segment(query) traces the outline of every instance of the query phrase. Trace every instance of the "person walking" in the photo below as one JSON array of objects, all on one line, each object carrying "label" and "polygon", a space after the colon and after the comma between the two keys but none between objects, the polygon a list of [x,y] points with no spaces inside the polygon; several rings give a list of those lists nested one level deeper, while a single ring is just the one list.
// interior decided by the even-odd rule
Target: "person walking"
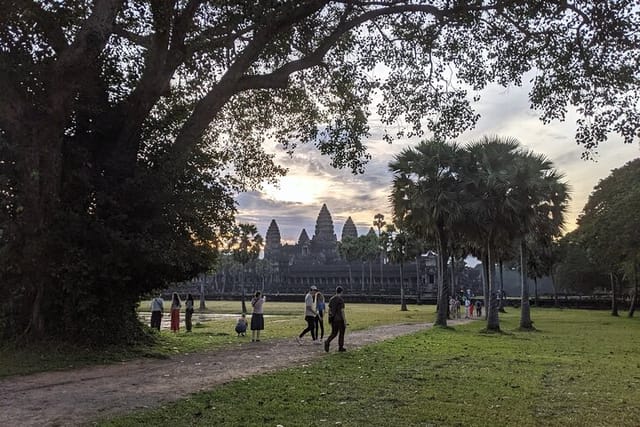
[{"label": "person walking", "polygon": [[325,299],[323,294],[317,290],[314,301],[314,305],[316,310],[315,323],[315,334],[317,339],[322,340],[324,336],[324,325],[323,318],[325,310]]},{"label": "person walking", "polygon": [[299,335],[296,339],[299,345],[303,343],[302,339],[304,335],[308,332],[310,332],[314,343],[318,343],[317,338],[315,331],[315,322],[316,312],[314,304],[314,296],[318,290],[316,286],[311,286],[309,291],[305,296],[305,321],[307,322],[307,326]]},{"label": "person walking", "polygon": [[264,328],[263,305],[266,300],[266,296],[261,295],[261,291],[256,291],[252,300],[251,304],[253,308],[251,320],[252,342],[260,342],[260,333]]},{"label": "person walking", "polygon": [[152,299],[150,306],[151,314],[151,319],[150,324],[151,328],[156,328],[159,332],[161,325],[161,321],[163,314],[163,308],[164,302],[160,293],[156,298]]},{"label": "person walking", "polygon": [[192,330],[192,317],[194,310],[194,301],[193,296],[189,293],[188,292],[187,297],[185,304],[185,324],[187,332],[191,332]]},{"label": "person walking", "polygon": [[338,351],[342,352],[346,351],[344,344],[344,338],[346,330],[346,320],[344,299],[342,298],[343,287],[337,286],[335,295],[329,300],[329,322],[331,326],[331,334],[324,343],[324,348],[326,352],[329,352],[331,341],[338,335],[338,344],[339,346]]},{"label": "person walking", "polygon": [[172,296],[171,313],[171,331],[175,333],[179,332],[181,302],[177,293],[174,292]]}]

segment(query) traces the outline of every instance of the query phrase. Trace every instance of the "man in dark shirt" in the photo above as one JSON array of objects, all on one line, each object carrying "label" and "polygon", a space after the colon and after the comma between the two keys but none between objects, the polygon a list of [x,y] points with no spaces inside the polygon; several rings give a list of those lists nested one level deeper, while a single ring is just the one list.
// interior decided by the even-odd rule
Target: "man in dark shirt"
[{"label": "man in dark shirt", "polygon": [[332,296],[329,302],[329,322],[331,325],[331,333],[324,344],[324,350],[329,353],[330,343],[337,335],[338,339],[339,347],[338,351],[343,352],[347,350],[344,347],[344,337],[346,329],[346,318],[344,310],[345,306],[342,296],[343,289],[340,285],[336,289],[336,294]]}]

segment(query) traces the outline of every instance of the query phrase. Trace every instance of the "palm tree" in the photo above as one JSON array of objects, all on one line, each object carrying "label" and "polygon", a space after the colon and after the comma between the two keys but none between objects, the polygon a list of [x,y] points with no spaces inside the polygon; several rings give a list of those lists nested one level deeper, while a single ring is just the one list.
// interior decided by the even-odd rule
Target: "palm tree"
[{"label": "palm tree", "polygon": [[382,246],[383,240],[382,228],[387,224],[384,220],[384,215],[378,212],[374,217],[373,225],[377,228],[378,232],[378,236],[380,243],[379,248],[380,246],[380,288],[384,287],[383,286],[383,269],[385,249],[383,245]]},{"label": "palm tree", "polygon": [[479,141],[469,144],[466,149],[469,154],[465,172],[466,190],[471,201],[467,206],[468,212],[466,216],[473,225],[470,238],[477,241],[486,279],[485,304],[487,308],[487,331],[499,331],[499,304],[494,282],[495,263],[494,256],[497,247],[511,241],[517,226],[517,200],[513,198],[512,179],[516,172],[515,159],[519,149],[519,142],[513,138],[485,137]]},{"label": "palm tree", "polygon": [[392,193],[390,198],[393,209],[394,221],[424,240],[431,238],[435,241],[437,253],[438,285],[438,300],[436,325],[446,326],[449,290],[445,280],[445,267],[447,263],[449,242],[452,231],[462,218],[463,212],[461,194],[461,175],[463,155],[461,148],[456,144],[450,144],[437,139],[421,141],[415,148],[404,149],[388,166],[394,175]]},{"label": "palm tree", "polygon": [[400,269],[400,287],[401,311],[407,311],[407,307],[405,298],[404,269],[404,263],[412,256],[409,252],[409,238],[408,234],[400,229],[400,231],[392,233],[389,241],[388,254],[390,261],[399,265]]},{"label": "palm tree", "polygon": [[257,228],[254,224],[241,223],[235,227],[230,241],[230,245],[234,260],[242,265],[242,313],[247,313],[245,299],[246,295],[245,282],[245,269],[247,264],[253,260],[257,260],[261,249],[263,245],[263,237],[258,233]]},{"label": "palm tree", "polygon": [[545,248],[550,248],[552,239],[560,236],[564,223],[564,217],[569,199],[568,185],[560,180],[564,177],[556,172],[551,161],[543,156],[529,152],[520,152],[515,160],[517,167],[513,180],[512,193],[511,197],[518,202],[514,204],[517,212],[516,231],[516,238],[519,242],[520,250],[521,296],[521,309],[520,328],[526,330],[534,329],[531,321],[530,310],[527,267],[531,262],[527,261],[527,257],[535,250],[534,255],[542,254]]},{"label": "palm tree", "polygon": [[358,242],[357,238],[349,237],[345,237],[339,244],[338,249],[340,254],[344,260],[348,263],[349,277],[349,291],[353,291],[352,263],[359,259]]}]

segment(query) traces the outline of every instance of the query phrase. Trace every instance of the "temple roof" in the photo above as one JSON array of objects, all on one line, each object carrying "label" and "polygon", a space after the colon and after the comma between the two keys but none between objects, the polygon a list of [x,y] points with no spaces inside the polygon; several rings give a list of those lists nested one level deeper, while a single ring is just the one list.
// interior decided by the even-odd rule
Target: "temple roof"
[{"label": "temple roof", "polygon": [[315,234],[313,238],[314,241],[322,241],[333,242],[337,241],[334,230],[333,220],[332,219],[326,204],[323,204],[317,218],[315,229]]},{"label": "temple roof", "polygon": [[265,239],[265,248],[277,248],[281,246],[281,235],[278,226],[274,218],[272,220],[267,231]]},{"label": "temple roof", "polygon": [[341,240],[343,240],[347,237],[356,238],[358,237],[357,229],[351,217],[349,216],[346,221],[343,227],[342,231]]},{"label": "temple roof", "polygon": [[308,245],[310,241],[310,239],[307,234],[306,229],[302,229],[302,231],[299,237],[298,242],[299,245]]}]

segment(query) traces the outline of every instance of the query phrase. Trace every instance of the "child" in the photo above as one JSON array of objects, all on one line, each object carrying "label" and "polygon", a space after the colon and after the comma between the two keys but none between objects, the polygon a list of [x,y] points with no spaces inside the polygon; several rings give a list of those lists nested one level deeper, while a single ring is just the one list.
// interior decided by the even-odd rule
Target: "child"
[{"label": "child", "polygon": [[243,336],[244,338],[247,328],[247,322],[245,314],[242,314],[240,318],[239,317],[235,328],[238,337]]}]

